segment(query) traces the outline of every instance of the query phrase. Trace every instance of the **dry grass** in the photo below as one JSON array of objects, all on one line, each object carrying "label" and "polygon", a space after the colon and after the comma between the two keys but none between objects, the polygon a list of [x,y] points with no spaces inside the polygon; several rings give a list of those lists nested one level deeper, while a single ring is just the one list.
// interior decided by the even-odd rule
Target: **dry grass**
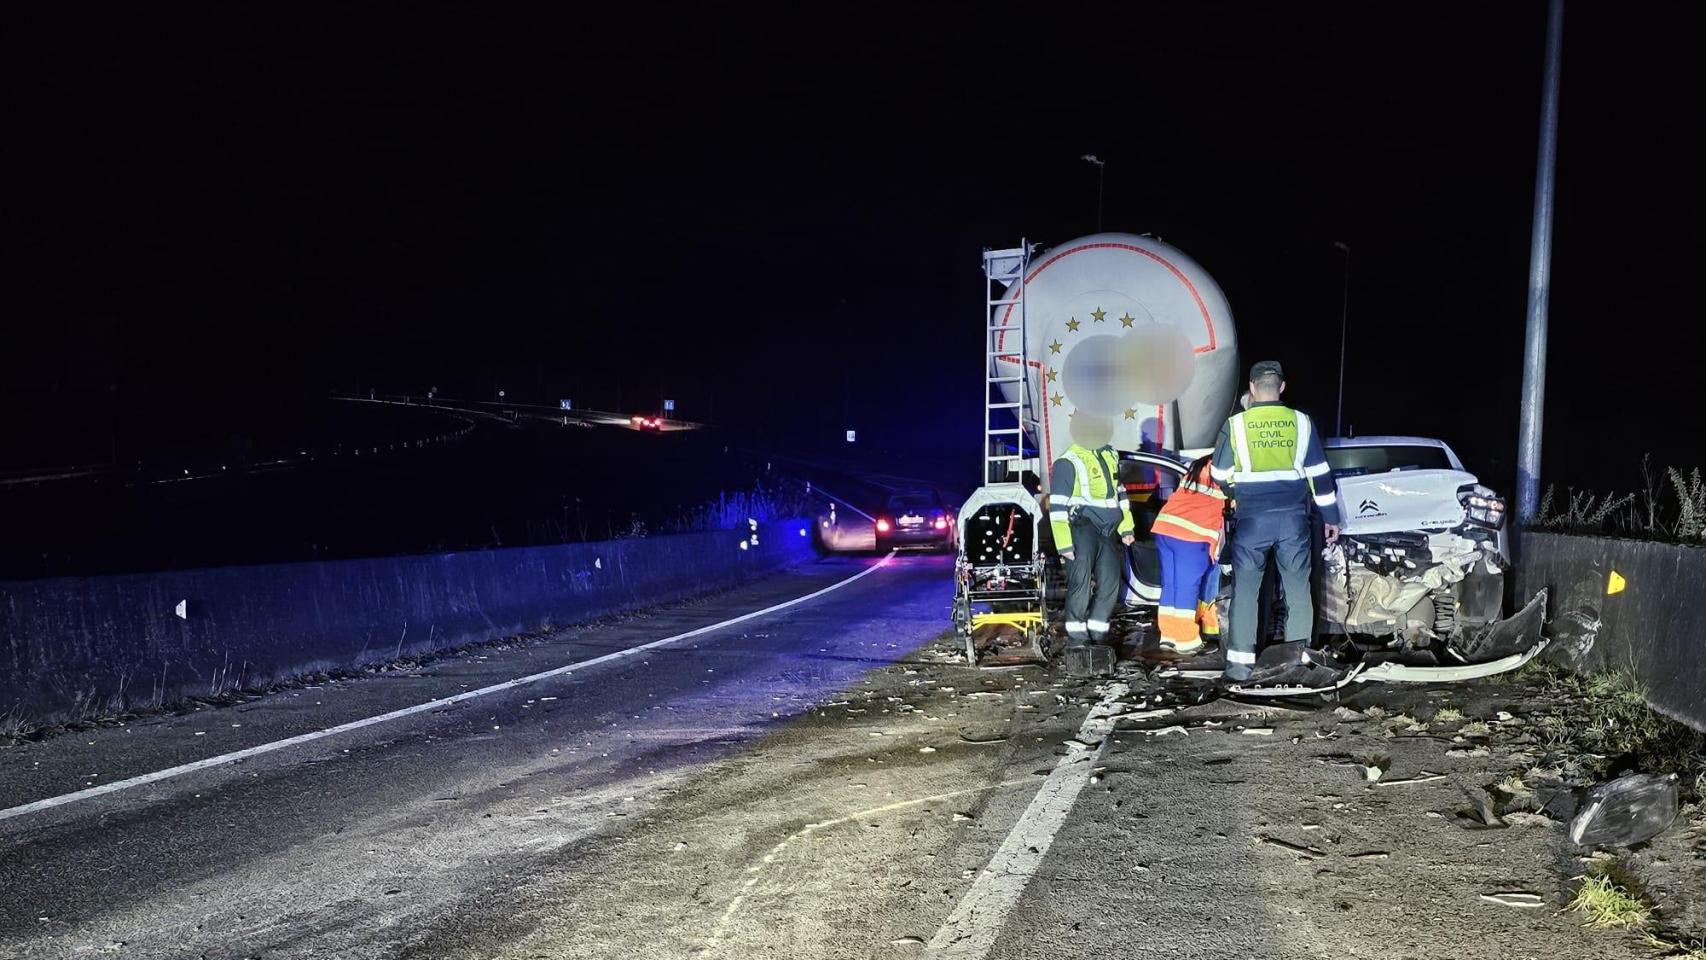
[{"label": "dry grass", "polygon": [[1706,478],[1698,467],[1686,473],[1678,468],[1655,471],[1649,456],[1641,464],[1642,487],[1634,493],[1616,494],[1566,488],[1561,496],[1553,485],[1547,487],[1533,523],[1534,528],[1565,532],[1595,533],[1688,543],[1706,542]]},{"label": "dry grass", "polygon": [[1436,711],[1432,718],[1433,722],[1442,723],[1460,723],[1465,719],[1465,715],[1458,707],[1443,707]]},{"label": "dry grass", "polygon": [[1650,926],[1655,918],[1653,908],[1642,896],[1637,885],[1615,864],[1602,861],[1593,865],[1583,877],[1576,896],[1568,908],[1586,914],[1588,919],[1584,926],[1595,929],[1641,930]]}]

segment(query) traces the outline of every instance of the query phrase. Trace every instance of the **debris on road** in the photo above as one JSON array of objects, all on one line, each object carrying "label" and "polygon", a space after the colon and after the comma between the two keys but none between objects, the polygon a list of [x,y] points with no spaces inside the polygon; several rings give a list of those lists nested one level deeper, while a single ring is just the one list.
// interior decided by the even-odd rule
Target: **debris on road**
[{"label": "debris on road", "polygon": [[1446,779],[1446,775],[1423,770],[1418,776],[1396,780],[1380,780],[1378,786],[1392,786],[1409,785],[1433,782]]},{"label": "debris on road", "polygon": [[1522,891],[1507,891],[1481,895],[1481,899],[1487,902],[1509,907],[1524,908],[1537,908],[1545,905],[1544,899],[1536,893]]},{"label": "debris on road", "polygon": [[1571,823],[1569,834],[1571,841],[1580,846],[1629,846],[1647,840],[1668,828],[1679,816],[1679,800],[1676,775],[1663,776],[1641,773],[1631,773],[1595,787],[1588,791],[1581,808]]},{"label": "debris on road", "polygon": [[1260,843],[1280,847],[1308,858],[1315,859],[1326,857],[1326,852],[1314,847],[1294,843],[1277,838],[1267,834],[1260,834],[1255,839]]}]

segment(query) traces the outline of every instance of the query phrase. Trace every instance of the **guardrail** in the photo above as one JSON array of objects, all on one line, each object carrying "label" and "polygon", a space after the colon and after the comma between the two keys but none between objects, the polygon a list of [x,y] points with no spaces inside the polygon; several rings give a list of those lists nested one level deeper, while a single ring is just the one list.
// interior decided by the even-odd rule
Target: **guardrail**
[{"label": "guardrail", "polygon": [[1521,534],[1521,560],[1517,572],[1518,596],[1528,596],[1543,586],[1551,589],[1550,613],[1555,640],[1548,656],[1579,670],[1617,670],[1631,673],[1646,690],[1648,702],[1657,710],[1703,731],[1706,726],[1706,631],[1706,547],[1528,531]]},{"label": "guardrail", "polygon": [[0,583],[0,717],[27,726],[162,706],[191,697],[212,697],[309,675],[356,670],[378,662],[546,629],[725,588],[816,555],[808,519],[730,530],[542,547]]}]

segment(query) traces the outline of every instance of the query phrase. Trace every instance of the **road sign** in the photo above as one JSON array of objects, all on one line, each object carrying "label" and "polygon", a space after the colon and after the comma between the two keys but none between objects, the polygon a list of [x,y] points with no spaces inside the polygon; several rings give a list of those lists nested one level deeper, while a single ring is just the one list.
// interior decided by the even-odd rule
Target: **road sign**
[{"label": "road sign", "polygon": [[560,399],[559,403],[560,405],[560,409],[567,411],[573,409],[571,399]]},{"label": "road sign", "polygon": [[853,443],[856,441],[856,431],[851,429],[846,431],[846,442]]},{"label": "road sign", "polygon": [[675,403],[673,399],[665,399],[663,402],[663,412],[673,412],[675,409]]}]

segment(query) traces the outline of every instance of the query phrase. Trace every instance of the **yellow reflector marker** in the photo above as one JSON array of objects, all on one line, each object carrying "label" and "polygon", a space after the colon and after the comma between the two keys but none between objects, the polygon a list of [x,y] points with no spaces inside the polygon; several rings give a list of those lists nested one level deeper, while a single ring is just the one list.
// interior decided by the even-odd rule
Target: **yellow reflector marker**
[{"label": "yellow reflector marker", "polygon": [[1626,586],[1625,578],[1613,569],[1609,576],[1607,591],[1607,595],[1615,595],[1623,592]]}]

